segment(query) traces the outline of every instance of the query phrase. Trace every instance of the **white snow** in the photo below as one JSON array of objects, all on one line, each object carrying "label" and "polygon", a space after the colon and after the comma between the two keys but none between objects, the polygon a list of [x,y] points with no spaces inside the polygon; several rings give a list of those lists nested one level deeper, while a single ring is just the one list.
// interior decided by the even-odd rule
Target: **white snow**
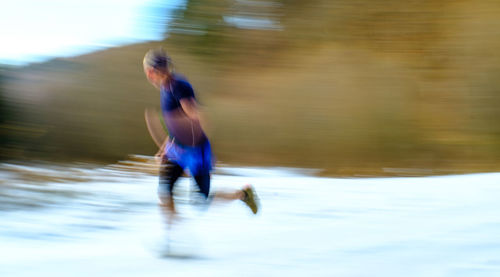
[{"label": "white snow", "polygon": [[184,177],[179,184],[179,210],[182,220],[167,230],[163,222],[156,198],[156,176],[141,175],[131,178],[117,177],[117,181],[95,181],[72,184],[48,184],[44,187],[73,189],[82,196],[56,200],[40,208],[0,211],[2,222],[0,226],[0,276],[93,276],[371,276],[433,277],[438,276],[500,276],[500,173],[408,178],[323,178],[306,175],[296,170],[256,168],[224,168],[220,170],[233,175],[213,175],[213,190],[236,189],[247,183],[253,184],[261,200],[262,210],[255,217],[242,202],[216,203],[206,210],[188,203],[190,181]]}]

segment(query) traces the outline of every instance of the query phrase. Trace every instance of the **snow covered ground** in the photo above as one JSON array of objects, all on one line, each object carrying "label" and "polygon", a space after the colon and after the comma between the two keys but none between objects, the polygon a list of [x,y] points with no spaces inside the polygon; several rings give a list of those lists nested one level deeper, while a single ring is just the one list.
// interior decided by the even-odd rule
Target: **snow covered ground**
[{"label": "snow covered ground", "polygon": [[[151,175],[107,169],[73,169],[67,172],[57,169],[2,165],[0,189],[0,276],[93,276],[346,276],[420,276],[430,277],[439,276],[500,276],[500,173],[410,178],[326,178],[311,176],[300,170],[277,168],[222,168],[213,177],[212,187],[216,190],[239,188],[247,182],[254,185],[261,200],[262,210],[256,217],[241,202],[215,203],[207,210],[189,203],[190,180],[184,177],[179,184],[179,209],[181,220],[167,230],[156,200],[157,177]],[[30,180],[24,172],[33,172],[49,177],[44,181]]]}]

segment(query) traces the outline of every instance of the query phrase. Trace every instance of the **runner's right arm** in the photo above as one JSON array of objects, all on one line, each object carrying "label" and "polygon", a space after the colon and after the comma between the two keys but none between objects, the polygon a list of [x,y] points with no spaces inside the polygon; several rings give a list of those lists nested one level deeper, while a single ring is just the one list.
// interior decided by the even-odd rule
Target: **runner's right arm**
[{"label": "runner's right arm", "polygon": [[161,159],[165,151],[166,146],[169,142],[169,140],[170,140],[168,136],[167,136],[165,140],[161,146],[158,151],[155,155],[155,159]]}]

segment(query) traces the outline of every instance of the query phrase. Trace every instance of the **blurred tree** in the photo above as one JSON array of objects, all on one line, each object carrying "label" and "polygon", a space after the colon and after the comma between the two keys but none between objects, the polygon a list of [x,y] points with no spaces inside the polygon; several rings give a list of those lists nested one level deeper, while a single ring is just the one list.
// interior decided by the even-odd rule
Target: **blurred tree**
[{"label": "blurred tree", "polygon": [[7,91],[5,85],[6,83],[7,69],[0,66],[0,159],[9,159],[18,156],[20,148],[20,143],[22,143],[23,138],[19,136],[20,132],[23,128],[17,118],[16,105],[7,95]]},{"label": "blurred tree", "polygon": [[[475,1],[323,0],[301,1],[297,0],[187,0],[167,28],[168,36],[163,42],[199,92],[214,126],[214,144],[220,160],[319,167],[334,169],[345,168],[419,167],[426,168],[454,166],[472,169],[475,163],[490,159],[489,164],[497,164],[498,153],[490,150],[500,149],[499,100],[497,86],[500,42],[498,38],[500,4],[491,1],[479,4]],[[69,59],[61,59],[16,70],[8,81],[9,96],[24,106],[15,109],[2,92],[0,107],[2,131],[10,119],[16,122],[8,137],[2,132],[1,144],[15,142],[32,154],[38,150],[42,155],[72,159],[86,158],[111,161],[132,153],[150,153],[154,151],[145,129],[142,114],[145,106],[157,103],[157,96],[144,79],[140,60],[146,49],[158,46],[158,41],[107,50]]]},{"label": "blurred tree", "polygon": [[8,146],[8,136],[7,125],[6,127],[8,115],[6,104],[7,106],[6,99],[4,92],[3,81],[3,77],[4,71],[2,67],[0,67],[0,158],[6,158],[4,153],[6,153],[6,149]]},{"label": "blurred tree", "polygon": [[169,27],[170,36],[168,40],[183,46],[192,53],[210,61],[215,60],[220,63],[229,62],[260,63],[266,61],[274,51],[284,44],[282,32],[283,28],[280,22],[282,8],[283,4],[279,1],[224,1],[202,0],[189,0],[184,8],[180,9],[175,13],[174,20]]},{"label": "blurred tree", "polygon": [[446,15],[447,4],[454,1],[434,1],[430,0],[408,2],[393,0],[376,0],[372,1],[356,0],[318,0],[308,1],[286,0],[225,1],[207,0],[188,0],[186,5],[175,12],[174,21],[168,26],[172,41],[182,44],[193,53],[206,57],[233,61],[237,58],[254,61],[260,57],[267,58],[272,54],[293,47],[308,47],[312,50],[323,42],[356,43],[366,44],[379,51],[390,52],[427,54],[425,50],[430,48],[440,36],[440,22]]}]

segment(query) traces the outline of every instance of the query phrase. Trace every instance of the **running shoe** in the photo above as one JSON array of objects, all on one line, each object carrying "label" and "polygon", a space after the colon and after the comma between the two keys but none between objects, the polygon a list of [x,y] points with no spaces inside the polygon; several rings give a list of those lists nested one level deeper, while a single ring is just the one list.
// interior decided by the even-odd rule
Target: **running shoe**
[{"label": "running shoe", "polygon": [[255,215],[258,211],[259,207],[259,199],[254,189],[251,185],[247,185],[246,187],[242,189],[243,193],[244,193],[244,197],[242,200],[252,211]]}]

